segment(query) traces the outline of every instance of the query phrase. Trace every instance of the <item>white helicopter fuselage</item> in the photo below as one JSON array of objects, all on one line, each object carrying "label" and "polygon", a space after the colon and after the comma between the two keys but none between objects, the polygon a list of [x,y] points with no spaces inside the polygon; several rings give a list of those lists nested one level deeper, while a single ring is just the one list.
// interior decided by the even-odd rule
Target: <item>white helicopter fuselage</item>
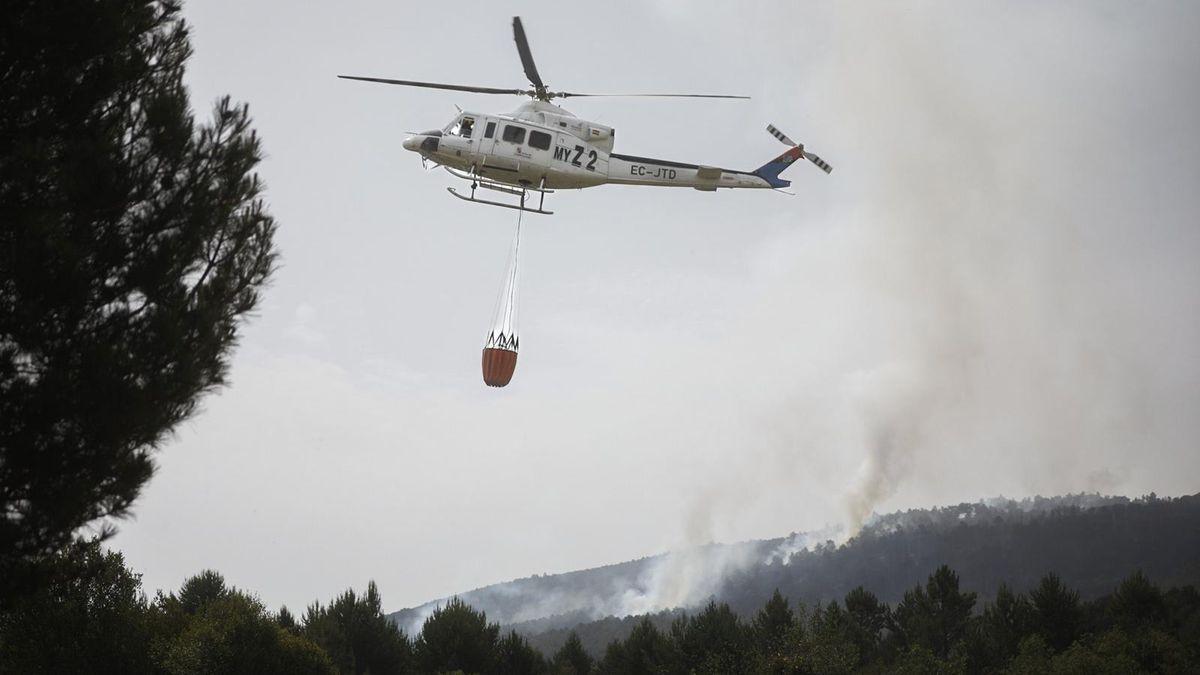
[{"label": "white helicopter fuselage", "polygon": [[420,153],[425,159],[471,175],[512,186],[545,190],[578,189],[607,184],[618,184],[669,187],[689,187],[704,191],[713,191],[719,188],[777,188],[757,173],[614,153],[615,129],[579,119],[561,107],[545,101],[532,100],[509,114],[462,113],[443,130],[417,134],[405,140],[404,148]]}]

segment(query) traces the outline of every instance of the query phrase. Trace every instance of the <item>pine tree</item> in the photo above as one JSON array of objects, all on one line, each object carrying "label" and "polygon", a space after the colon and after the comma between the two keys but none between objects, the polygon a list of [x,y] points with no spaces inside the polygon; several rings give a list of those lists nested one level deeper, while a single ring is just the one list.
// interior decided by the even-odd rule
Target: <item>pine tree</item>
[{"label": "pine tree", "polygon": [[546,672],[547,664],[542,654],[528,644],[527,640],[515,631],[510,631],[508,635],[501,639],[497,644],[495,668],[494,672],[504,675],[536,675]]},{"label": "pine tree", "polygon": [[609,645],[598,669],[601,674],[622,674],[665,673],[672,672],[678,661],[677,656],[671,643],[653,624],[648,617],[644,617],[635,626],[628,637],[623,641],[615,641]]},{"label": "pine tree", "polygon": [[994,601],[986,606],[979,620],[976,631],[978,643],[982,652],[979,656],[982,662],[994,668],[1002,666],[1016,655],[1024,638],[1033,632],[1034,608],[1024,595],[1015,594],[1008,585],[1001,583]]},{"label": "pine tree", "polygon": [[883,632],[889,620],[890,612],[887,605],[880,602],[874,594],[860,586],[848,592],[844,602],[849,624],[849,633],[859,652],[860,664],[866,664],[874,658],[878,650]]},{"label": "pine tree", "polygon": [[153,470],[152,454],[194,410],[201,395],[222,385],[241,319],[254,308],[274,266],[274,221],[259,198],[263,187],[253,172],[262,154],[246,108],[221,98],[209,123],[196,123],[190,111],[183,71],[192,50],[177,0],[102,0],[74,3],[16,0],[5,4],[0,29],[0,303],[0,513],[0,603],[45,584],[45,562],[84,525],[98,522],[102,534],[111,534],[111,518],[125,516]]},{"label": "pine tree", "polygon": [[359,595],[351,588],[336,598],[326,608],[315,602],[306,613],[301,634],[325,650],[340,672],[358,675],[371,672],[376,675],[399,674],[411,669],[413,658],[411,643],[395,624],[383,614],[381,597],[374,581],[369,581],[366,593]]},{"label": "pine tree", "polygon": [[942,565],[929,578],[925,588],[918,586],[907,592],[893,612],[893,626],[905,645],[918,645],[928,649],[939,658],[946,657],[954,645],[964,638],[977,594],[959,591],[959,576],[946,565]]},{"label": "pine tree", "polygon": [[769,664],[778,661],[788,634],[796,623],[795,615],[788,603],[777,588],[772,596],[751,621],[750,632],[760,663]]},{"label": "pine tree", "polygon": [[1048,573],[1030,594],[1035,610],[1034,616],[1037,629],[1051,648],[1056,651],[1062,651],[1071,645],[1078,635],[1082,617],[1078,592],[1068,589],[1056,573]]},{"label": "pine tree", "polygon": [[711,601],[700,613],[689,619],[677,644],[683,658],[683,664],[687,671],[697,673],[733,673],[742,672],[747,668],[744,663],[748,644],[747,635],[737,616],[727,604]]},{"label": "pine tree", "polygon": [[555,653],[552,661],[553,665],[553,671],[558,675],[586,675],[591,672],[594,661],[584,648],[579,636],[575,631],[571,631],[562,647]]},{"label": "pine tree", "polygon": [[1138,569],[1122,582],[1112,596],[1109,611],[1113,619],[1117,624],[1130,631],[1160,625],[1166,620],[1168,612],[1164,594]]},{"label": "pine tree", "polygon": [[425,622],[415,645],[417,665],[424,672],[445,672],[459,670],[470,673],[492,673],[496,659],[499,628],[496,624],[489,624],[485,613],[477,611],[455,596],[444,606],[437,608]]}]

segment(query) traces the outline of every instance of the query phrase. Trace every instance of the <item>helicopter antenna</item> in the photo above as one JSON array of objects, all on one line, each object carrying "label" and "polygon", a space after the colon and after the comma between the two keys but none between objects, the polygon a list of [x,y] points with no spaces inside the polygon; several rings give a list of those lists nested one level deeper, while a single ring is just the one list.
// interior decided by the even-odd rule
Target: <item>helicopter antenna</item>
[{"label": "helicopter antenna", "polygon": [[650,93],[624,93],[610,94],[582,93],[563,91],[550,91],[543,81],[536,67],[520,17],[513,17],[514,39],[523,69],[532,89],[515,89],[479,86],[344,75],[337,75],[342,79],[416,87],[501,95],[521,95],[548,102],[556,98],[585,97],[651,97],[684,98],[749,99],[749,96],[731,95],[702,94]]}]

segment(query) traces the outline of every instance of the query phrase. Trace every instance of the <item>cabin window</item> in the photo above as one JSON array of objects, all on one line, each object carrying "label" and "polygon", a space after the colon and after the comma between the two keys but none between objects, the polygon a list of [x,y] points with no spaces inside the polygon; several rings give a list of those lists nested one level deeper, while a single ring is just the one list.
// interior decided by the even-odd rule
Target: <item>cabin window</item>
[{"label": "cabin window", "polygon": [[502,139],[507,142],[518,144],[523,143],[525,138],[526,129],[522,127],[510,125],[506,125],[502,133]]},{"label": "cabin window", "polygon": [[551,143],[551,136],[546,133],[534,130],[529,133],[529,145],[534,148],[545,150],[549,150]]},{"label": "cabin window", "polygon": [[495,122],[488,122],[486,125],[484,137],[490,139],[494,137],[494,135],[496,124]]}]

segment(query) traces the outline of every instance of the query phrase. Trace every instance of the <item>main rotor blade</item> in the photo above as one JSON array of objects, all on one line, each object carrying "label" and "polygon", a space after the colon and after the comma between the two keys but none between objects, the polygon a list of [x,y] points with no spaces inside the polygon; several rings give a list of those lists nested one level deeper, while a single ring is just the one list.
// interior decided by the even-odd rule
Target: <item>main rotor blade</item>
[{"label": "main rotor blade", "polygon": [[493,94],[522,95],[531,95],[530,91],[519,89],[506,89],[463,85],[459,85],[378,78],[338,75],[342,79],[356,80],[370,82],[448,90]]},{"label": "main rotor blade", "polygon": [[749,100],[750,96],[731,95],[685,94],[645,93],[626,93],[606,94],[583,93],[561,92],[549,92],[548,95],[552,98],[587,97],[641,97],[704,98],[727,99],[742,99]]},{"label": "main rotor blade", "polygon": [[529,81],[535,88],[540,96],[545,93],[545,86],[541,79],[532,56],[520,17],[513,17],[513,28],[514,38],[525,73]]}]

